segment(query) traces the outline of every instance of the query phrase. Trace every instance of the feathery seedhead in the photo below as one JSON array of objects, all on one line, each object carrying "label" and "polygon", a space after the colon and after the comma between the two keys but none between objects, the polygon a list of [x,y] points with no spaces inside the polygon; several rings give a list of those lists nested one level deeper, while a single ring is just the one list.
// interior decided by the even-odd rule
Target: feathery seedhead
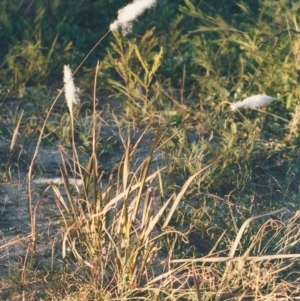
[{"label": "feathery seedhead", "polygon": [[155,5],[156,1],[157,0],[134,0],[134,1],[118,11],[118,16],[116,20],[110,25],[110,30],[115,30],[119,27],[123,28],[122,29],[123,34],[125,35],[130,32],[131,32],[132,28],[132,21],[133,21],[147,9],[148,9]]},{"label": "feathery seedhead", "polygon": [[73,77],[71,70],[69,66],[70,65],[64,65],[64,80],[65,96],[67,103],[68,106],[71,111],[73,104],[76,104],[80,101],[77,94],[77,90],[74,84]]},{"label": "feathery seedhead", "polygon": [[231,104],[230,105],[231,110],[233,111],[240,107],[255,109],[256,109],[259,107],[264,106],[274,101],[280,101],[279,99],[266,95],[255,95],[244,99]]}]

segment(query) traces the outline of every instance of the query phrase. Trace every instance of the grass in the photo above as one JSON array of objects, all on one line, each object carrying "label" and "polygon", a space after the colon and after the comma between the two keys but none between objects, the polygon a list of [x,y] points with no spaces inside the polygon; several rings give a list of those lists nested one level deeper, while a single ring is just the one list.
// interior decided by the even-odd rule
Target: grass
[{"label": "grass", "polygon": [[[1,187],[6,199],[1,199],[0,295],[3,300],[276,300],[297,299],[299,295],[299,184],[299,150],[298,35],[297,4],[285,2],[280,5],[268,0],[260,1],[259,10],[249,8],[248,1],[235,3],[217,11],[205,2],[201,5],[188,0],[168,5],[160,4],[145,14],[150,23],[140,21],[133,24],[133,32],[126,37],[116,32],[98,33],[76,7],[68,8],[64,22],[60,20],[55,28],[45,26],[45,13],[54,18],[56,12],[60,14],[64,2],[57,1],[43,10],[39,1],[27,11],[35,17],[32,34],[24,27],[25,15],[13,26],[8,22],[1,26],[12,32],[0,75],[3,80],[0,120],[0,137],[6,151],[0,151]],[[64,101],[60,78],[55,69],[69,63],[74,71],[75,84],[81,87],[80,104],[68,109]],[[231,113],[229,103],[260,92],[282,99],[260,110],[241,109]],[[87,36],[78,34],[79,41],[72,39],[74,17],[94,39],[91,45]],[[10,20],[12,11],[18,11],[24,4],[7,6],[2,12]],[[15,25],[23,25],[26,39],[20,40]],[[19,184],[18,192],[8,190],[13,183]],[[107,24],[113,19],[108,17],[116,9],[107,10]],[[101,52],[101,59],[95,64],[96,51]],[[152,17],[158,14],[165,17],[158,21]],[[94,9],[104,8],[95,4]],[[85,33],[81,27],[77,33]],[[48,85],[55,78],[54,85]]]}]

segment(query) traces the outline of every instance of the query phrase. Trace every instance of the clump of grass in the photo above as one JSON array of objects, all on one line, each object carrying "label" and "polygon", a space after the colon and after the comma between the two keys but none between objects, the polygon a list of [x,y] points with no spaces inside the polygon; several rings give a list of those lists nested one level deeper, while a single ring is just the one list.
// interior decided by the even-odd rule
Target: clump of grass
[{"label": "clump of grass", "polygon": [[217,251],[217,246],[223,238],[226,240],[226,232],[223,232],[218,241],[207,256],[200,258],[195,257],[191,259],[177,259],[171,260],[171,263],[176,264],[182,263],[185,270],[194,280],[195,288],[194,297],[198,300],[233,300],[247,298],[261,300],[265,300],[283,298],[293,298],[299,294],[299,287],[294,285],[299,281],[299,277],[296,271],[299,259],[299,255],[296,251],[299,239],[299,211],[285,219],[282,216],[277,218],[271,217],[265,222],[261,224],[257,233],[253,235],[251,241],[247,246],[243,242],[243,236],[250,225],[257,219],[261,219],[270,216],[277,216],[288,212],[285,207],[281,209],[248,219],[241,227],[237,233],[234,241],[228,241],[228,250],[224,249]]},{"label": "clump of grass", "polygon": [[[65,232],[62,245],[62,254],[67,266],[73,261],[72,256],[89,274],[89,286],[93,286],[92,296],[99,294],[105,300],[142,296],[150,300],[157,300],[166,293],[164,287],[156,288],[157,277],[161,274],[165,266],[160,263],[162,259],[160,253],[164,238],[174,232],[176,235],[185,236],[185,234],[167,228],[170,221],[178,205],[189,186],[196,177],[212,166],[214,162],[199,171],[189,178],[178,195],[173,194],[165,201],[162,183],[162,168],[153,171],[152,157],[157,150],[160,139],[159,132],[155,137],[149,154],[140,165],[133,169],[131,166],[136,157],[135,152],[142,140],[143,134],[131,148],[129,140],[125,147],[125,152],[116,174],[111,176],[105,185],[100,184],[104,182],[103,175],[98,174],[99,163],[97,159],[98,135],[98,117],[96,111],[96,99],[94,93],[93,134],[93,150],[87,166],[83,167],[78,160],[75,165],[82,170],[78,173],[73,171],[73,176],[82,175],[80,179],[81,187],[75,184],[77,193],[75,197],[71,192],[70,182],[66,170],[66,163],[62,153],[62,167],[61,172],[64,185],[67,195],[67,200],[64,199],[55,184],[51,185],[56,196],[64,223]],[[155,267],[150,266],[155,263]]]},{"label": "clump of grass", "polygon": [[[39,204],[39,202],[33,206],[32,195],[32,180],[34,163],[38,154],[42,139],[46,126],[47,122],[54,107],[58,99],[63,92],[65,92],[66,99],[70,114],[71,131],[74,169],[72,170],[76,175],[76,170],[80,173],[82,172],[79,161],[75,143],[74,128],[74,123],[73,104],[78,103],[79,99],[77,95],[77,91],[74,84],[73,79],[74,74],[79,70],[87,59],[95,49],[103,40],[108,34],[112,30],[124,25],[125,27],[146,9],[152,6],[155,2],[151,1],[146,6],[140,1],[135,1],[130,7],[138,9],[138,13],[128,11],[125,7],[120,13],[119,18],[114,24],[111,29],[106,32],[91,49],[78,66],[73,75],[68,65],[64,67],[64,88],[60,91],[50,107],[43,124],[41,130],[29,169],[28,174],[28,208],[33,239],[32,244],[32,248],[34,252],[36,248],[35,235],[35,220],[34,216]],[[93,155],[92,159],[95,164],[96,162],[96,114],[96,94],[96,83],[95,85],[94,91],[93,130]],[[96,75],[98,74],[98,67],[95,69],[97,70]],[[83,178],[82,173],[79,177]],[[77,169],[76,168],[76,164],[78,164]]]},{"label": "clump of grass", "polygon": [[[111,177],[106,185],[102,187],[98,185],[105,180],[97,174],[97,163],[93,160],[94,152],[90,159],[90,163],[83,172],[84,176],[82,180],[83,185],[80,189],[79,195],[75,198],[69,193],[66,207],[61,211],[65,226],[65,233],[63,241],[63,255],[68,262],[68,249],[78,261],[90,271],[89,275],[91,283],[100,290],[105,299],[120,297],[130,297],[136,289],[142,287],[142,283],[147,283],[147,277],[151,277],[147,268],[147,262],[153,262],[160,248],[160,233],[155,230],[170,200],[164,204],[160,203],[162,192],[157,190],[151,183],[157,181],[161,171],[159,170],[147,175],[151,160],[151,153],[136,171],[131,170],[130,165],[136,145],[133,149],[127,148],[122,161],[115,177]],[[64,177],[65,188],[70,192],[70,186],[66,177]],[[58,189],[55,189],[58,201],[63,199]]]}]

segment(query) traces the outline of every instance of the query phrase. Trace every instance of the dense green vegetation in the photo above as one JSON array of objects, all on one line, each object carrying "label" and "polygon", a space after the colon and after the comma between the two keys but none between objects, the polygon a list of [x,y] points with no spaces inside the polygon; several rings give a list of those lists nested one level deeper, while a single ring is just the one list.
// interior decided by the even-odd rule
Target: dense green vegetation
[{"label": "dense green vegetation", "polygon": [[[64,266],[60,271],[42,271],[32,267],[28,285],[40,277],[54,282],[51,286],[47,285],[41,296],[47,300],[148,300],[239,300],[269,300],[278,296],[298,296],[297,256],[288,256],[300,252],[298,243],[300,98],[299,81],[300,59],[299,0],[198,1],[194,0],[160,1],[134,22],[132,32],[125,36],[119,31],[110,32],[90,54],[92,49],[108,31],[120,8],[131,2],[117,0],[97,1],[81,0],[29,1],[1,0],[0,7],[1,68],[0,73],[0,139],[13,141],[7,157],[1,159],[1,182],[14,180],[9,171],[29,167],[29,179],[33,168],[36,174],[43,175],[43,168],[31,161],[33,154],[27,153],[12,165],[15,142],[21,147],[35,142],[39,151],[39,137],[43,146],[58,145],[74,150],[72,169],[85,183],[79,193],[80,207],[70,193],[61,207],[62,215]],[[135,173],[131,171],[128,164],[134,157],[135,148],[130,149],[122,139],[126,151],[117,168],[104,172],[111,173],[106,189],[98,188],[101,165],[94,159],[122,149],[122,144],[102,138],[95,125],[102,112],[101,99],[122,105],[118,117],[110,115],[122,132],[131,133],[136,129],[146,129],[153,139],[147,159]],[[65,63],[75,70],[75,83],[80,89],[81,104],[74,109],[74,121],[61,97],[58,102],[56,97],[63,86],[62,73]],[[257,110],[242,108],[232,113],[228,104],[255,94],[266,94],[282,100]],[[150,276],[159,249],[158,259],[175,260],[165,281]],[[157,178],[156,187],[162,212],[144,213],[156,202],[142,188],[147,187]],[[157,173],[148,170],[156,149],[162,154],[165,170]],[[80,162],[76,154],[77,147],[89,155],[90,162]],[[111,190],[124,201],[121,208],[113,207]],[[149,205],[144,211],[139,228],[136,224],[137,208]],[[2,278],[11,295],[19,284],[7,286],[10,278]],[[23,118],[13,105],[16,101],[20,107],[28,110]],[[32,219],[34,210],[29,193],[29,210]],[[222,256],[237,259],[226,263],[221,260]],[[58,200],[63,199],[58,190],[53,191]],[[67,174],[64,159],[60,172]],[[62,184],[70,191],[68,179]],[[62,278],[67,288],[62,288],[59,284]],[[263,258],[256,263],[251,256]],[[208,257],[216,259],[205,264]],[[28,294],[37,300],[38,294]],[[34,105],[26,108],[26,102]]]}]

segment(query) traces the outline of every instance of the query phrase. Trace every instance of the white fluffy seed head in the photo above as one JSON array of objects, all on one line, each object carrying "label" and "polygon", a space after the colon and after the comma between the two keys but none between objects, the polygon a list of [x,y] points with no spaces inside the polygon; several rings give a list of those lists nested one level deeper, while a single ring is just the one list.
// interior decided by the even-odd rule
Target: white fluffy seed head
[{"label": "white fluffy seed head", "polygon": [[147,9],[148,9],[155,5],[156,1],[157,0],[134,0],[134,1],[118,11],[118,16],[116,20],[110,25],[110,30],[115,30],[119,27],[123,28],[122,29],[123,34],[127,35],[126,34],[132,31],[132,21],[133,21]]},{"label": "white fluffy seed head", "polygon": [[71,110],[73,106],[73,104],[77,104],[80,101],[77,95],[77,90],[74,84],[72,72],[71,71],[69,65],[64,65],[64,80],[65,96],[69,109]]},{"label": "white fluffy seed head", "polygon": [[241,101],[241,100],[235,103],[230,104],[230,107],[232,111],[233,111],[240,107],[255,109],[260,108],[258,107],[264,106],[274,101],[279,101],[279,99],[266,95],[254,95],[256,96],[251,96]]}]

